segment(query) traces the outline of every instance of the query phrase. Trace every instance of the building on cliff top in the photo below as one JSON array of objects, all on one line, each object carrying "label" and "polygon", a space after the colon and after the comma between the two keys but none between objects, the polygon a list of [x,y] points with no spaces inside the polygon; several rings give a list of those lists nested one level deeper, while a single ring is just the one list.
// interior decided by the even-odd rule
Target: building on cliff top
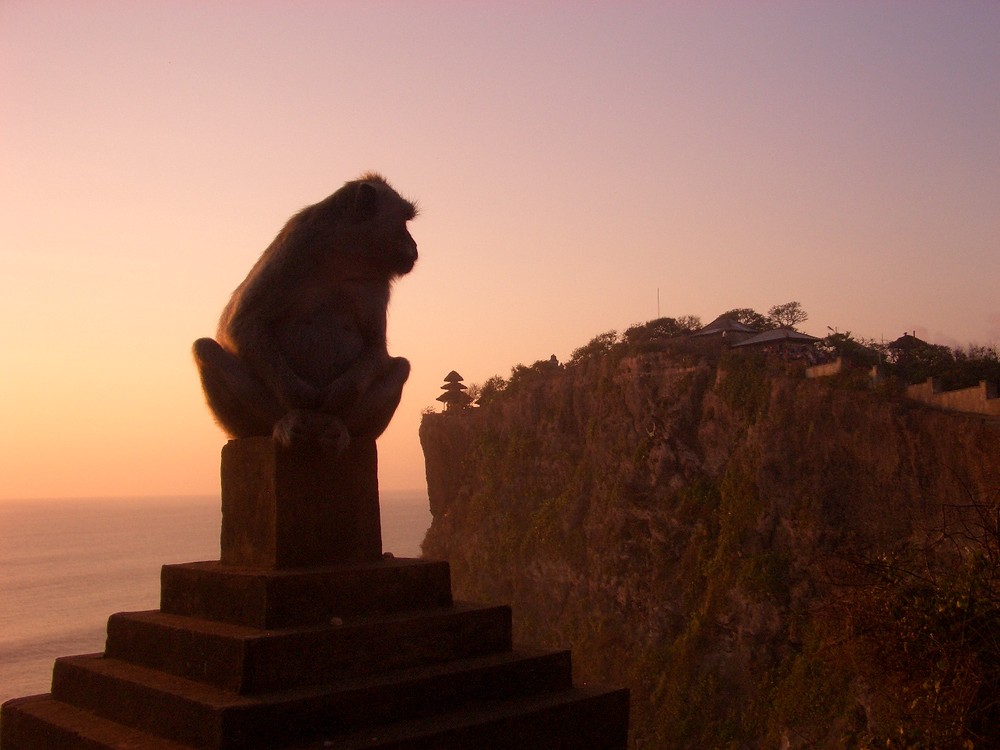
[{"label": "building on cliff top", "polygon": [[817,364],[820,359],[814,345],[822,339],[789,328],[779,328],[765,331],[737,343],[731,344],[732,348],[760,348],[778,355],[786,360],[800,360],[809,364]]},{"label": "building on cliff top", "polygon": [[811,345],[821,340],[820,338],[796,331],[790,328],[780,328],[762,332],[731,346],[735,347],[747,347],[776,345],[800,345],[804,344]]},{"label": "building on cliff top", "polygon": [[720,336],[726,343],[739,342],[757,334],[758,330],[743,324],[734,319],[721,314],[713,321],[690,335],[694,337]]}]

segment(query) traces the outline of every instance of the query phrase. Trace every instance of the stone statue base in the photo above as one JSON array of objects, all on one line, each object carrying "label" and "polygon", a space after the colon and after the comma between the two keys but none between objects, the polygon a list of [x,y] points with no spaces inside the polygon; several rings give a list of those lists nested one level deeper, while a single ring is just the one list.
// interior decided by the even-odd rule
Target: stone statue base
[{"label": "stone statue base", "polygon": [[257,748],[367,750],[480,750],[572,748],[576,750],[624,750],[627,744],[629,701],[627,689],[573,686],[569,651],[514,647],[510,606],[453,603],[448,562],[381,557],[375,444],[355,446],[334,462],[278,451],[268,438],[231,441],[223,450],[222,560],[162,566],[160,610],[116,613],[109,617],[105,653],[57,658],[50,693],[10,700],[0,710],[0,744],[3,750],[137,748],[148,750],[253,750]]},{"label": "stone statue base", "polygon": [[371,562],[382,557],[376,446],[374,441],[353,443],[335,460],[319,452],[306,454],[280,449],[272,439],[263,437],[232,440],[222,449],[221,474],[222,500],[221,563],[225,565],[253,566],[279,569],[358,562]]}]

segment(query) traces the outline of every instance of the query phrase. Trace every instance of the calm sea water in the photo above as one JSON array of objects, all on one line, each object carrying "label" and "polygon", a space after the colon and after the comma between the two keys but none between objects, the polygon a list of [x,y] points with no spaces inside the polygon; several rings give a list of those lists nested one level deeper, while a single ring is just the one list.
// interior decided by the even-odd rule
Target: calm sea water
[{"label": "calm sea water", "polygon": [[[59,656],[103,651],[107,618],[114,612],[159,608],[159,570],[162,564],[219,559],[220,501],[217,497],[0,501],[0,700],[49,691],[53,660]],[[381,492],[383,549],[399,557],[419,557],[421,542],[431,519],[425,492]]]}]

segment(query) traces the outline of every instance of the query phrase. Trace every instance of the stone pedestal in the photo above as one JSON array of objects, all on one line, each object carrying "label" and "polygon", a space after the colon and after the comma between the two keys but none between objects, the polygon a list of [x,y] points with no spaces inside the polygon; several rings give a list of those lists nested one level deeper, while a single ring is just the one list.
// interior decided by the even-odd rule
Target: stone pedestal
[{"label": "stone pedestal", "polygon": [[377,469],[377,453],[374,441],[351,444],[345,452],[334,460],[320,453],[299,453],[281,449],[269,438],[248,438],[230,441],[223,449],[221,474],[222,502],[221,562],[225,565],[286,568],[373,561],[382,556]]},{"label": "stone pedestal", "polygon": [[396,611],[446,607],[452,604],[449,569],[447,562],[391,558],[362,564],[277,571],[224,565],[217,562],[201,562],[164,565],[161,571],[161,610],[173,614],[197,617],[267,629],[324,624],[336,618],[343,619],[369,614],[388,614]]},{"label": "stone pedestal", "polygon": [[512,644],[510,607],[453,602],[447,562],[381,558],[375,445],[356,446],[334,462],[279,452],[268,439],[234,440],[223,451],[222,560],[163,566],[160,610],[116,613],[109,618],[105,653],[57,658],[50,693],[7,701],[0,710],[1,750],[140,748],[147,750],[302,750],[335,747],[339,750],[504,750],[624,750],[628,741],[628,690],[572,685],[570,652],[519,647]]}]

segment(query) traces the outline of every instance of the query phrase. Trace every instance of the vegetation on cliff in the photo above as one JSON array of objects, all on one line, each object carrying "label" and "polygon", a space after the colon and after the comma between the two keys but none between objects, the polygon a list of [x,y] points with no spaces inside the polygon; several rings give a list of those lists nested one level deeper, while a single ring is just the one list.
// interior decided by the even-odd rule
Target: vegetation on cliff
[{"label": "vegetation on cliff", "polygon": [[577,678],[630,686],[635,748],[974,748],[1000,745],[1000,518],[1000,424],[980,417],[942,412],[908,402],[892,387],[872,389],[862,370],[814,381],[779,360],[724,351],[717,343],[655,331],[650,324],[595,338],[564,365],[544,360],[481,387],[483,407],[452,414],[425,414],[421,426],[433,523],[423,545],[425,556],[450,560],[457,597],[511,602],[520,641],[572,647]]}]

